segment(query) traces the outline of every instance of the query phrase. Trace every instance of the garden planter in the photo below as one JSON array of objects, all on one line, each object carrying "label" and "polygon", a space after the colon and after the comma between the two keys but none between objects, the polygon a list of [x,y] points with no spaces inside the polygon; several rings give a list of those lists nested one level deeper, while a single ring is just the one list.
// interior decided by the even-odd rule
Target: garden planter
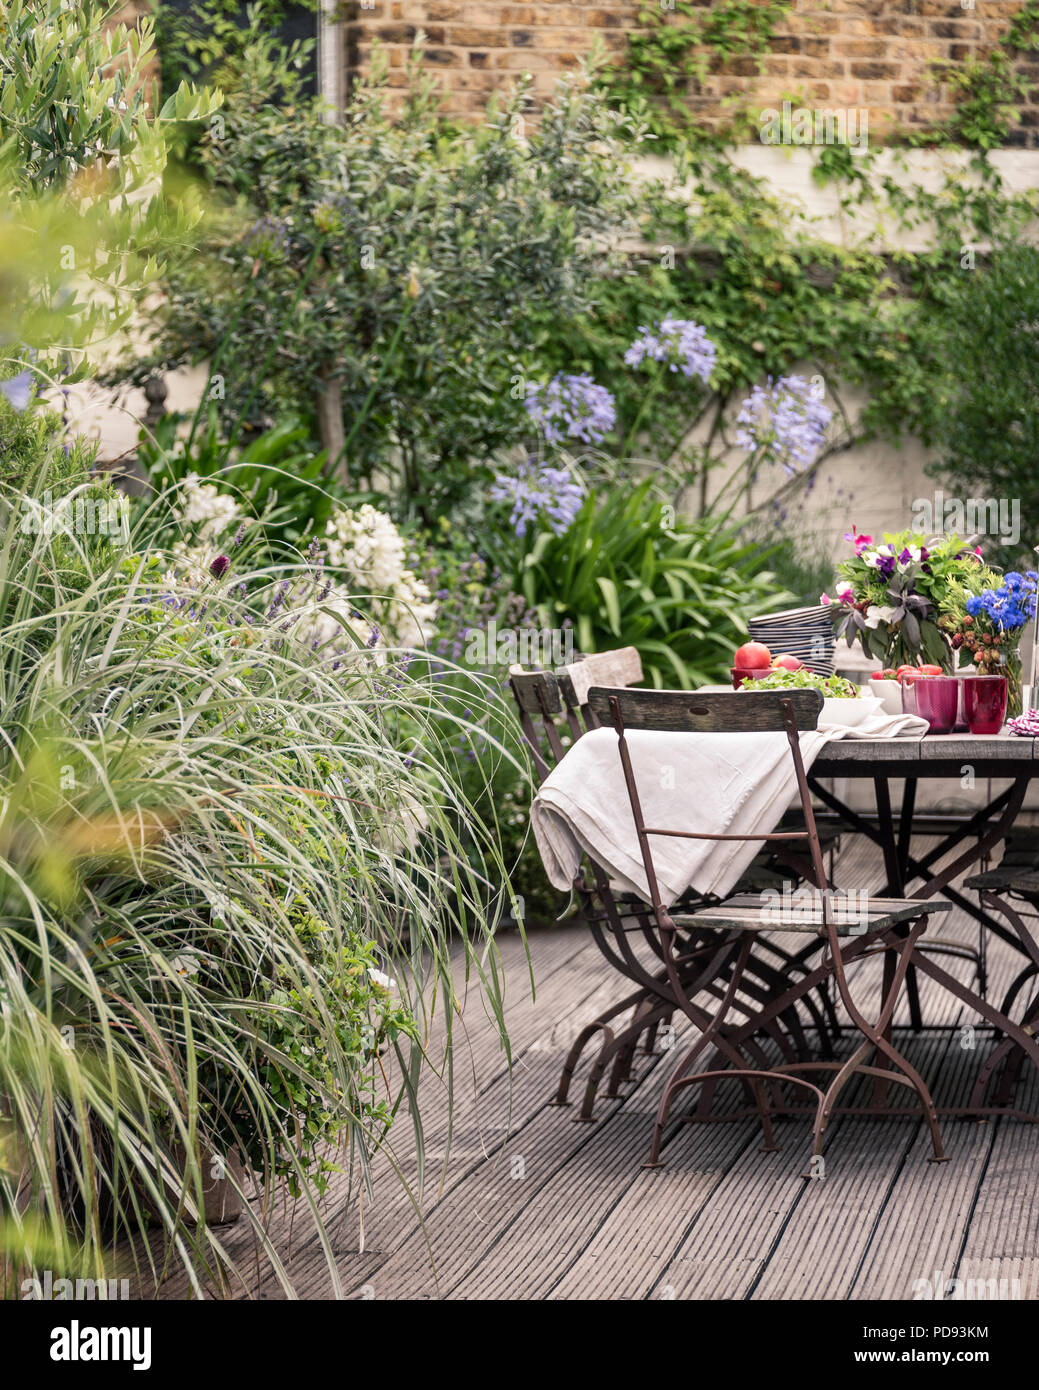
[{"label": "garden planter", "polygon": [[[203,1215],[207,1225],[214,1226],[231,1224],[238,1220],[244,1207],[242,1192],[246,1175],[244,1166],[236,1154],[220,1155],[210,1148],[202,1147],[199,1165],[202,1179]],[[187,1189],[187,1195],[194,1203],[195,1191],[193,1183],[189,1184],[185,1178],[186,1163],[184,1146],[178,1142],[170,1146],[165,1184],[170,1200],[179,1202]],[[155,1201],[139,1181],[136,1185],[145,1204],[155,1214]]]},{"label": "garden planter", "polygon": [[205,1218],[207,1225],[223,1225],[235,1223],[241,1215],[244,1204],[242,1194],[245,1178],[245,1168],[236,1154],[220,1155],[210,1148],[203,1148],[200,1162]]}]

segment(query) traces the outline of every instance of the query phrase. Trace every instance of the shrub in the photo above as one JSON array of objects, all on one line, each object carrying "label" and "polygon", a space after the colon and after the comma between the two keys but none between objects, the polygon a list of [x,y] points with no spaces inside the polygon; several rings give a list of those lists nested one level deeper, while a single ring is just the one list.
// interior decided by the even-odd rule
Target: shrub
[{"label": "shrub", "polygon": [[112,23],[113,5],[95,0],[12,0],[4,5],[0,71],[0,259],[5,281],[3,339],[45,355],[58,343],[65,369],[69,350],[113,333],[133,317],[136,297],[155,284],[161,254],[172,241],[183,241],[199,218],[197,200],[185,194],[175,214],[160,194],[169,136],[179,121],[205,119],[219,104],[219,97],[182,84],[171,89],[157,111],[151,104],[146,75],[153,44],[153,22],[145,16],[134,24]]},{"label": "shrub", "polygon": [[319,424],[329,466],[348,486],[377,472],[396,487],[402,505],[432,519],[439,503],[465,496],[469,464],[516,436],[523,393],[509,390],[529,338],[525,318],[536,305],[563,316],[585,303],[584,285],[592,268],[605,262],[602,237],[620,225],[634,208],[621,141],[623,122],[577,84],[563,85],[543,110],[539,124],[519,139],[524,92],[491,108],[485,124],[453,132],[442,125],[431,92],[413,71],[407,112],[400,122],[389,119],[379,86],[358,88],[338,126],[324,120],[321,105],[294,94],[291,121],[261,80],[267,49],[259,42],[217,131],[207,133],[199,149],[212,200],[225,206],[202,257],[193,251],[172,274],[160,356],[168,363],[220,355],[219,407],[229,429],[236,419],[280,417],[287,406]]},{"label": "shrub", "polygon": [[1035,366],[1039,349],[1039,249],[1029,245],[1014,245],[995,253],[989,263],[961,276],[950,286],[944,306],[936,313],[942,373],[934,407],[934,441],[939,455],[933,470],[963,497],[990,497],[1017,502],[1026,528],[1019,544],[1007,544],[999,557],[993,549],[994,536],[986,544],[986,554],[1009,562],[1018,558],[1036,539],[1027,528],[1039,514],[1039,416],[1035,408]]}]

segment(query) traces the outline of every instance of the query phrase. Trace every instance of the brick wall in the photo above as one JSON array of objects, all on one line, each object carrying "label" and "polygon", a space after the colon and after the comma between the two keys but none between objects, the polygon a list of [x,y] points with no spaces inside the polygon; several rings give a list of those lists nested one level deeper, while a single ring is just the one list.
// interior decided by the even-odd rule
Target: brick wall
[{"label": "brick wall", "polygon": [[535,95],[549,93],[562,72],[576,68],[597,34],[612,49],[623,52],[638,7],[634,0],[604,0],[595,6],[549,0],[538,3],[504,3],[500,0],[374,0],[374,9],[351,8],[352,18],[347,30],[347,60],[352,73],[365,71],[370,61],[371,40],[376,37],[384,47],[389,61],[391,86],[404,85],[404,64],[415,35],[421,29],[427,36],[425,64],[439,75],[445,90],[445,111],[455,114],[477,114],[483,110],[490,91],[513,82],[522,71],[531,73]]},{"label": "brick wall", "polygon": [[[949,94],[940,79],[940,65],[955,66],[998,41],[1022,0],[973,0],[973,9],[956,0],[797,0],[788,16],[779,20],[762,75],[753,59],[735,59],[726,66],[717,64],[700,91],[689,92],[689,107],[712,128],[723,120],[722,101],[738,93],[754,104],[771,106],[790,96],[799,104],[868,108],[871,136],[897,125],[917,129],[945,118],[950,112]],[[440,76],[448,113],[476,117],[491,92],[528,70],[538,97],[549,91],[560,73],[576,66],[597,35],[609,49],[622,53],[640,7],[637,0],[602,0],[596,5],[549,0],[528,4],[489,0],[368,0],[370,10],[353,0],[348,11],[347,62],[352,74],[367,71],[374,37],[385,46],[393,86],[403,86],[406,54],[419,28],[427,33],[426,65]],[[1010,141],[1014,144],[1039,146],[1039,53],[1020,66],[1037,86]]]}]

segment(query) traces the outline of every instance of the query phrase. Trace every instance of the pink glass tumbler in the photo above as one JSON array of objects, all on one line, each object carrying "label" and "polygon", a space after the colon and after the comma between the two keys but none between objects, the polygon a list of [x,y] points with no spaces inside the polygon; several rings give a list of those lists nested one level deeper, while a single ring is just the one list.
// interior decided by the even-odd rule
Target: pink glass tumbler
[{"label": "pink glass tumbler", "polygon": [[973,675],[964,677],[964,705],[969,731],[974,735],[996,734],[1000,732],[1005,720],[1008,696],[1007,677],[991,675]]},{"label": "pink glass tumbler", "polygon": [[930,732],[936,734],[946,734],[951,732],[955,724],[958,710],[959,692],[957,679],[950,676],[920,676],[914,683],[916,702],[916,712],[928,722]]}]

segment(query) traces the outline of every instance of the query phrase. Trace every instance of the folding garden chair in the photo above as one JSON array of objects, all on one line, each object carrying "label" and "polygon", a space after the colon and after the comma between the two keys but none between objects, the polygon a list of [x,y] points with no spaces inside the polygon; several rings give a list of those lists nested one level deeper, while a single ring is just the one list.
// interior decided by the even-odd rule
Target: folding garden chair
[{"label": "folding garden chair", "polygon": [[[579,1118],[590,1121],[598,1087],[607,1068],[612,1068],[607,1095],[614,1097],[628,1078],[640,1040],[647,1055],[654,1051],[658,1029],[669,1022],[680,1005],[664,964],[648,904],[615,893],[600,865],[590,864],[590,873],[581,871],[574,883],[581,914],[606,959],[637,988],[606,1010],[580,1031],[565,1061],[555,1101],[567,1104],[570,1085],[584,1048],[598,1035],[602,1044],[587,1081]],[[641,662],[634,647],[589,656],[553,673],[511,667],[509,680],[539,780],[543,780],[576,739],[599,723],[587,703],[587,693],[594,680],[634,681],[642,678]],[[746,1015],[786,989],[791,972],[802,975],[807,967],[782,947],[762,937],[745,969],[743,987],[732,1007]],[[685,994],[692,996],[705,991],[721,996],[729,963],[725,952],[719,955],[715,933],[695,932],[684,935],[676,956],[676,976]],[[790,1060],[811,1054],[802,1020],[793,1006],[767,1024],[769,1035]],[[808,995],[803,1002],[807,1025],[816,1030],[826,1048],[837,1031],[837,1019],[823,984],[818,999]],[[783,876],[764,856],[744,876],[745,888],[782,888]],[[631,944],[638,937],[648,944],[658,965],[649,969]],[[761,1061],[766,1057],[752,1036],[746,1046]],[[698,1013],[705,1027],[711,1015]]]},{"label": "folding garden chair", "polygon": [[[807,839],[816,883],[827,889],[820,842],[800,749],[799,731],[816,728],[823,697],[816,691],[758,692],[739,695],[591,688],[587,701],[596,719],[613,724],[648,888],[658,947],[676,998],[700,1030],[669,1078],[659,1104],[647,1166],[658,1166],[663,1134],[675,1096],[684,1088],[739,1077],[750,1091],[762,1123],[767,1150],[776,1148],[771,1116],[791,1107],[771,1100],[782,1083],[807,1090],[814,1096],[813,1155],[821,1155],[826,1128],[841,1092],[854,1075],[866,1074],[884,1084],[874,1088],[873,1110],[883,1114],[887,1083],[897,1083],[915,1090],[931,1135],[934,1161],[945,1161],[935,1105],[922,1077],[891,1041],[891,1018],[916,946],[930,916],[950,909],[945,901],[887,899],[867,904],[864,922],[840,924],[829,891],[820,892],[815,910],[807,914],[745,892],[687,914],[668,910],[661,898],[650,840],[657,835],[691,839],[761,841]],[[773,730],[786,733],[805,824],[804,831],[768,831],[739,835],[699,832],[682,828],[646,826],[627,737],[628,730],[687,732],[740,732],[751,738]],[[849,1018],[864,1039],[844,1062],[820,1057],[747,1067],[738,1058],[748,1038],[802,999],[825,977],[832,977]],[[732,1019],[732,1005],[740,990],[755,941],[763,930],[809,931],[824,944],[821,961],[743,1022]],[[724,994],[706,1027],[701,1007],[690,1008],[678,966],[686,933],[713,932],[730,964]],[[874,1022],[869,1021],[848,988],[847,965],[879,942],[894,954],[895,966],[884,983]],[[731,1065],[695,1070],[695,1062],[709,1051]],[[834,1071],[835,1075],[825,1090],[800,1073]],[[701,1105],[696,1118],[709,1118]],[[871,1055],[885,1066],[868,1064]]]}]

